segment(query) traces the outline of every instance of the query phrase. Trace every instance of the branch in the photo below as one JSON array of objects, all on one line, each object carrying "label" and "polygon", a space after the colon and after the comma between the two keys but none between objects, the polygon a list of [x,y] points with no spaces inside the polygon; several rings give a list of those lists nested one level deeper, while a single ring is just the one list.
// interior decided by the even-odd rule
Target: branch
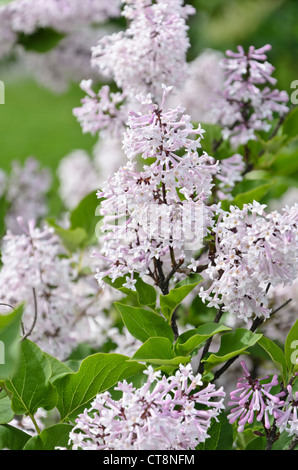
[{"label": "branch", "polygon": [[34,308],[34,317],[32,325],[29,331],[23,336],[22,341],[23,341],[29,337],[32,333],[36,324],[38,314],[37,301],[36,291],[34,287],[32,290],[33,290]]},{"label": "branch", "polygon": [[294,450],[295,448],[298,444],[298,436],[295,436],[291,442],[287,450]]},{"label": "branch", "polygon": [[[213,382],[219,378],[239,357],[239,355],[237,355],[232,358],[226,362],[224,366],[217,371],[215,372],[214,377],[212,382]],[[250,329],[251,332],[255,332],[260,325],[264,323],[264,319],[263,317],[261,318],[256,318],[253,323]],[[287,305],[293,300],[289,299],[276,309],[270,314],[270,318],[279,311]]]},{"label": "branch", "polygon": [[[200,362],[198,369],[198,373],[202,374],[204,371],[204,364],[202,361],[202,360],[209,351],[213,338],[214,337],[210,337],[206,342],[206,343],[202,352]],[[219,311],[218,311],[214,320],[215,325],[216,324],[219,323],[220,320],[223,314],[223,305],[221,305]]]}]

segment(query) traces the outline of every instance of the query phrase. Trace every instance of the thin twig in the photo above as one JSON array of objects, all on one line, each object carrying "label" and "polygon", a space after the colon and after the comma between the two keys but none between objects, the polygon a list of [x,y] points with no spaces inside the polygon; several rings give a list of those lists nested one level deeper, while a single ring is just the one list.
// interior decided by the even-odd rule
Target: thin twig
[{"label": "thin twig", "polygon": [[32,290],[33,290],[34,308],[34,317],[32,325],[29,331],[23,336],[22,341],[23,341],[29,337],[32,333],[36,324],[38,314],[37,301],[36,291],[34,287]]},{"label": "thin twig", "polygon": [[295,436],[291,442],[287,450],[294,450],[295,448],[298,444],[298,436]]},{"label": "thin twig", "polygon": [[[214,375],[213,382],[219,378],[239,357],[239,355],[237,355],[230,359],[217,371],[216,371]],[[260,325],[264,323],[264,319],[263,317],[261,318],[256,318],[253,323],[250,329],[251,332],[255,332]],[[270,318],[279,311],[287,305],[293,300],[289,299],[276,309],[270,314]]]},{"label": "thin twig", "polygon": [[[202,352],[200,362],[198,369],[198,373],[202,374],[204,370],[204,364],[202,361],[202,360],[206,355],[209,351],[213,338],[214,337],[211,337],[207,340]],[[218,311],[214,320],[214,324],[218,324],[223,314],[223,305],[221,305],[219,311]]]}]

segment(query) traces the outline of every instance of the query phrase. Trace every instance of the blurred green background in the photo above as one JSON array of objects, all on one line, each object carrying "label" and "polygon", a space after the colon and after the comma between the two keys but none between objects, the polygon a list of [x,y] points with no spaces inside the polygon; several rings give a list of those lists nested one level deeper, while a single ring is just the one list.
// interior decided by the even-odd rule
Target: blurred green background
[{"label": "blurred green background", "polygon": [[[14,56],[5,62],[0,63],[0,79],[5,82],[6,92],[6,104],[0,106],[0,167],[7,170],[12,159],[23,161],[29,156],[35,156],[45,165],[55,169],[60,159],[72,150],[78,148],[91,150],[96,140],[89,135],[83,135],[80,126],[72,114],[72,109],[79,105],[83,95],[77,83],[72,84],[66,93],[58,95],[37,84],[26,74],[20,70],[16,73],[13,66]],[[269,60],[276,68],[275,76],[278,80],[278,88],[291,92],[291,82],[298,78],[298,62],[297,58],[298,44],[298,0],[195,0],[189,2],[197,8],[197,14],[189,21],[190,29],[191,47],[188,57],[190,61],[206,48],[211,48],[224,51],[228,48],[235,49],[239,43],[246,47],[252,44],[259,47],[269,42],[274,47],[269,54]]]}]

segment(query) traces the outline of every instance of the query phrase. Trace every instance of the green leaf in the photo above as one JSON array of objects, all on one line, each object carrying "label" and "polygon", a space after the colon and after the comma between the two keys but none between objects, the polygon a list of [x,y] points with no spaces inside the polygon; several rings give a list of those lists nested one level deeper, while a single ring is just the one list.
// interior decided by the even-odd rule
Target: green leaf
[{"label": "green leaf", "polygon": [[203,134],[203,138],[201,142],[202,145],[202,149],[208,153],[209,155],[213,155],[214,153],[214,144],[215,144],[221,140],[221,127],[215,124],[203,123],[201,128],[207,131]]},{"label": "green leaf", "polygon": [[29,439],[24,447],[24,450],[43,450],[41,451],[49,450],[53,450],[57,447],[69,448],[68,444],[69,438],[69,434],[74,427],[68,424],[63,423],[61,424],[57,424],[43,430],[40,434]]},{"label": "green leaf", "polygon": [[288,115],[285,120],[283,125],[282,128],[283,135],[286,135],[287,137],[288,142],[298,139],[298,131],[297,133],[298,127],[298,109],[296,106]]},{"label": "green leaf", "polygon": [[44,353],[46,357],[49,361],[51,366],[51,374],[50,381],[52,382],[57,378],[63,375],[69,374],[70,373],[74,371],[66,364],[59,361],[59,360],[52,356],[46,353]]},{"label": "green leaf", "polygon": [[113,353],[107,354],[98,353],[84,359],[77,373],[71,373],[62,377],[58,377],[53,383],[57,389],[59,396],[57,407],[60,413],[61,421],[71,420],[76,418],[77,416],[89,403],[98,393],[102,393],[122,380],[131,377],[144,369],[144,366],[140,364],[132,364],[128,362],[128,357]]},{"label": "green leaf", "polygon": [[136,291],[137,289],[138,300],[141,305],[146,305],[150,307],[151,308],[155,308],[157,295],[156,290],[153,286],[146,283],[137,275],[135,275],[135,277],[137,281],[135,285]]},{"label": "green leaf", "polygon": [[206,362],[205,369],[207,372],[217,365],[227,361],[232,358],[246,352],[246,349],[252,346],[258,342],[262,336],[261,334],[255,334],[250,331],[245,329],[240,328],[230,333],[224,334],[221,339],[221,344],[218,353],[212,353],[206,358],[201,361]]},{"label": "green leaf", "polygon": [[221,424],[218,420],[218,422],[214,422],[208,430],[208,434],[209,436],[204,443],[203,442],[199,448],[201,450],[216,450],[218,445],[221,433]]},{"label": "green leaf", "polygon": [[169,294],[160,296],[160,305],[162,312],[166,318],[170,321],[172,316],[174,312],[177,307],[198,284],[204,280],[200,275],[200,280],[192,284],[186,284],[180,287],[175,288],[171,290]]},{"label": "green leaf", "polygon": [[232,329],[224,325],[220,325],[213,323],[209,323],[204,325],[203,325],[194,330],[190,330],[180,335],[175,345],[175,350],[178,355],[185,356],[191,354],[191,352],[208,339],[218,333],[224,332]]},{"label": "green leaf", "polygon": [[12,408],[16,414],[25,414],[34,415],[38,408],[42,407],[46,410],[52,410],[56,405],[58,397],[56,390],[50,382],[52,371],[50,362],[37,345],[28,340],[26,340],[21,343],[19,363],[15,372],[11,379],[6,380],[6,388],[11,395],[12,401]]},{"label": "green leaf", "polygon": [[5,220],[6,215],[9,205],[5,198],[6,197],[1,197],[0,200],[0,237],[2,238],[4,235],[6,231]]},{"label": "green leaf", "polygon": [[[285,431],[281,433],[279,438],[273,445],[272,450],[287,450],[292,441],[294,436],[289,436],[288,432],[286,431]],[[293,450],[298,450],[297,447]]]},{"label": "green leaf", "polygon": [[287,136],[283,135],[277,135],[272,138],[266,142],[262,142],[265,152],[266,152],[270,154],[275,154],[281,150],[284,146],[285,145],[287,140]]},{"label": "green leaf", "polygon": [[71,230],[74,230],[80,228],[84,230],[88,236],[89,241],[90,240],[95,237],[96,226],[102,218],[99,214],[98,209],[102,200],[98,198],[95,191],[94,191],[81,200],[81,201],[75,209],[71,212],[70,216]]},{"label": "green leaf", "polygon": [[14,413],[11,407],[11,401],[4,390],[3,389],[0,393],[0,424],[6,424],[10,422],[13,418],[14,417]]},{"label": "green leaf", "polygon": [[283,352],[276,343],[275,343],[269,339],[263,336],[258,342],[258,343],[268,354],[273,362],[275,366],[280,372],[281,373],[285,383],[286,380],[287,374],[287,365],[285,356]]},{"label": "green leaf", "polygon": [[11,313],[8,315],[0,315],[0,380],[4,380],[8,377],[12,375],[16,367],[19,355],[20,343],[20,329],[23,312],[23,305],[21,305]]},{"label": "green leaf", "polygon": [[166,321],[160,316],[152,311],[119,303],[115,303],[115,305],[119,311],[126,327],[133,336],[142,342],[146,341],[152,337],[167,337],[172,343],[174,340],[173,331]]},{"label": "green leaf", "polygon": [[18,42],[23,45],[26,50],[32,50],[39,53],[45,53],[49,51],[58,45],[61,40],[65,37],[65,35],[54,30],[50,28],[40,28],[32,34],[28,35],[20,32]]},{"label": "green leaf", "polygon": [[298,371],[298,320],[296,320],[296,321],[290,330],[286,339],[285,346],[285,356],[288,369],[291,375],[294,372]]},{"label": "green leaf", "polygon": [[154,308],[156,304],[156,291],[154,287],[146,283],[140,278],[138,274],[135,274],[133,278],[137,280],[135,285],[136,291],[134,291],[123,286],[126,282],[126,277],[117,278],[113,283],[109,277],[105,277],[104,280],[107,284],[123,293],[124,294],[132,298],[141,305],[145,305],[151,307],[149,308]]},{"label": "green leaf", "polygon": [[208,434],[210,437],[206,439],[206,441],[202,443],[198,446],[198,450],[232,450],[233,444],[233,426],[229,423],[225,414],[221,413],[216,422],[214,419],[211,426],[208,430]]},{"label": "green leaf", "polygon": [[230,202],[229,206],[232,205],[236,206],[242,209],[244,204],[246,204],[253,203],[254,199],[256,201],[260,201],[267,193],[271,187],[275,184],[275,181],[272,181],[272,182],[264,184],[246,192],[239,194]]},{"label": "green leaf", "polygon": [[27,442],[31,437],[30,435],[12,426],[8,425],[0,425],[0,449],[18,450],[22,450]]},{"label": "green leaf", "polygon": [[84,228],[78,227],[74,229],[65,229],[57,225],[52,219],[48,219],[47,221],[50,226],[54,228],[56,234],[58,235],[66,249],[71,253],[75,252],[79,249],[83,247],[85,242],[88,240],[88,235]]},{"label": "green leaf", "polygon": [[176,366],[180,366],[178,365],[190,362],[191,358],[189,357],[177,356],[174,351],[172,343],[168,338],[158,337],[148,339],[136,352],[130,360],[131,361],[147,362],[148,363],[157,365]]},{"label": "green leaf", "polygon": [[256,438],[251,440],[246,447],[245,450],[265,450],[267,442],[267,441],[266,437],[258,437]]}]

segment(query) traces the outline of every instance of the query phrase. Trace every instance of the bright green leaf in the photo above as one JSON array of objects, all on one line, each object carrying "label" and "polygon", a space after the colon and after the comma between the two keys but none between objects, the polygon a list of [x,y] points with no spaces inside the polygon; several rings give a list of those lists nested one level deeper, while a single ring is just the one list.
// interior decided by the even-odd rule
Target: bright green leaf
[{"label": "bright green leaf", "polygon": [[298,139],[298,107],[295,107],[289,114],[286,118],[283,125],[282,129],[283,135],[287,135],[287,140],[290,141]]},{"label": "bright green leaf", "polygon": [[149,308],[154,308],[156,303],[156,291],[154,287],[146,283],[140,278],[138,274],[135,274],[134,279],[136,279],[136,285],[135,283],[136,292],[123,286],[126,282],[126,277],[117,278],[113,283],[109,277],[105,277],[104,280],[107,284],[123,293],[124,294],[132,298],[141,305],[145,305],[151,307]]},{"label": "bright green leaf", "polygon": [[0,315],[0,379],[3,380],[12,375],[16,367],[19,355],[20,341],[20,329],[23,312],[23,305],[21,305],[11,313],[7,315]]},{"label": "bright green leaf", "polygon": [[169,294],[160,296],[160,305],[162,312],[167,319],[170,320],[176,308],[199,283],[204,279],[200,276],[200,280],[192,284],[186,284],[180,287],[175,288],[171,290]]},{"label": "bright green leaf", "polygon": [[271,187],[275,184],[275,180],[257,187],[244,193],[239,194],[235,197],[233,201],[231,201],[229,205],[233,205],[238,207],[242,209],[244,204],[246,204],[253,203],[254,199],[256,201],[260,201],[267,193]]},{"label": "bright green leaf", "polygon": [[0,424],[6,424],[10,422],[13,418],[14,417],[14,413],[11,407],[11,401],[4,390],[3,389],[0,393]]},{"label": "bright green leaf", "polygon": [[119,311],[125,325],[128,330],[134,337],[143,342],[147,341],[150,337],[167,337],[172,343],[174,339],[173,331],[166,321],[159,315],[152,311],[141,308],[132,307],[121,303],[115,303],[115,305]]},{"label": "bright green leaf", "polygon": [[22,450],[27,442],[31,437],[30,435],[12,426],[8,425],[0,425],[0,449],[18,450]]},{"label": "bright green leaf", "polygon": [[158,365],[175,366],[180,366],[178,365],[190,362],[190,357],[177,356],[174,351],[172,343],[168,338],[158,337],[148,339],[136,352],[130,361],[134,361],[145,362],[152,364]]},{"label": "bright green leaf", "polygon": [[259,341],[262,336],[261,334],[255,334],[250,331],[245,329],[240,328],[230,333],[224,334],[221,339],[221,344],[218,353],[212,353],[206,358],[202,360],[205,362],[205,370],[207,371],[220,364],[227,361],[232,358],[241,354],[245,353],[247,349],[255,344]]},{"label": "bright green leaf", "polygon": [[285,354],[287,366],[291,374],[295,368],[295,372],[297,370],[298,362],[298,320],[296,320],[296,321],[290,330],[286,339],[285,346]]},{"label": "bright green leaf", "polygon": [[269,339],[263,336],[259,341],[258,344],[268,353],[276,368],[279,370],[283,377],[284,381],[286,381],[287,373],[287,367],[285,355],[278,345]]},{"label": "bright green leaf", "polygon": [[55,232],[59,237],[67,250],[72,253],[83,247],[85,242],[88,240],[88,235],[84,228],[78,227],[74,229],[65,229],[57,225],[52,219],[48,219],[47,221],[50,226],[54,228]]},{"label": "bright green leaf", "polygon": [[96,225],[103,218],[98,214],[98,209],[102,200],[98,198],[95,191],[94,191],[81,200],[81,201],[75,209],[73,209],[70,215],[71,231],[80,228],[84,230],[88,236],[89,241],[90,240],[95,237]]},{"label": "bright green leaf", "polygon": [[209,323],[201,326],[194,330],[190,330],[180,335],[175,345],[176,354],[185,356],[191,354],[192,351],[207,340],[209,338],[215,335],[215,334],[230,330],[230,328],[224,325],[220,325],[213,323]]},{"label": "bright green leaf", "polygon": [[63,423],[54,425],[43,430],[39,435],[35,436],[28,440],[23,450],[40,450],[44,451],[51,450],[55,450],[56,447],[68,448],[69,434],[73,428],[71,425]]},{"label": "bright green leaf", "polygon": [[89,403],[98,393],[102,393],[122,380],[130,377],[145,369],[141,364],[132,364],[128,362],[128,357],[113,353],[107,354],[97,353],[83,360],[78,372],[58,377],[53,383],[58,390],[59,398],[57,406],[60,413],[61,419],[63,421],[74,419]]},{"label": "bright green leaf", "polygon": [[63,375],[65,375],[73,372],[73,370],[66,364],[59,361],[59,360],[52,356],[46,353],[44,353],[48,360],[49,360],[51,367],[51,374],[50,381],[52,382],[57,378]]},{"label": "bright green leaf", "polygon": [[34,415],[38,408],[43,408],[46,410],[52,410],[56,405],[58,397],[55,389],[50,382],[50,378],[52,373],[50,361],[37,345],[28,340],[24,340],[21,344],[19,362],[16,370],[12,378],[6,380],[6,388],[11,395],[12,401],[12,408],[16,414],[27,414]]}]

